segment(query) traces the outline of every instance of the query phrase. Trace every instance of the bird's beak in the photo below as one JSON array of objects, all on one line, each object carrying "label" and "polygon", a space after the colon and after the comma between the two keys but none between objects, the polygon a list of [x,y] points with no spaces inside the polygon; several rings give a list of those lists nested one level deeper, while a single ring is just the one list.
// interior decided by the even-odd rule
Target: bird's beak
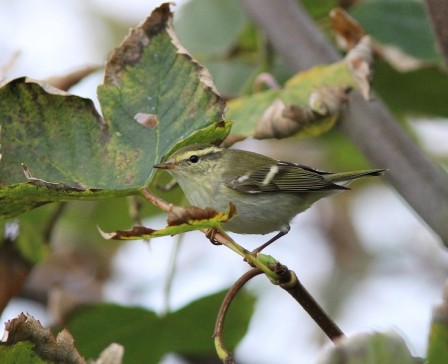
[{"label": "bird's beak", "polygon": [[153,165],[153,168],[168,170],[171,169],[175,169],[175,164],[171,162],[164,162],[166,163],[161,163]]}]

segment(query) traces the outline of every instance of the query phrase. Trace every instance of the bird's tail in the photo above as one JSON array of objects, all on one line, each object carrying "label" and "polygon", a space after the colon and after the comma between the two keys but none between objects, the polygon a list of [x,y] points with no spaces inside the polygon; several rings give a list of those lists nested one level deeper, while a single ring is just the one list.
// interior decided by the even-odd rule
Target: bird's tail
[{"label": "bird's tail", "polygon": [[328,181],[335,184],[343,188],[349,184],[353,180],[369,176],[380,176],[387,170],[383,169],[374,169],[372,170],[367,170],[350,172],[334,173],[328,174],[323,177]]}]

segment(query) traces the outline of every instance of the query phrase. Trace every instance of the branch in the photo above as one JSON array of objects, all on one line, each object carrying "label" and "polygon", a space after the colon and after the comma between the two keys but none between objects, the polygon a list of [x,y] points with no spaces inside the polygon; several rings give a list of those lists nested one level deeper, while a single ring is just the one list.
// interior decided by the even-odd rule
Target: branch
[{"label": "branch", "polygon": [[52,234],[56,225],[63,213],[68,203],[64,202],[59,202],[61,203],[58,203],[55,209],[52,213],[47,222],[45,228],[43,232],[43,240],[45,244],[50,244]]},{"label": "branch", "polygon": [[[271,280],[277,280],[277,275],[272,271],[268,265],[263,262],[263,259],[259,259],[264,255],[255,255],[237,243],[229,236],[223,231],[216,231],[213,235],[213,241],[216,241],[217,243],[225,246],[239,255],[244,258],[244,260],[250,264],[254,267],[257,267],[263,271]],[[147,188],[141,190],[141,192],[143,197],[149,202],[153,204],[161,209],[166,212],[169,212],[173,207],[173,205],[165,201],[159,197],[155,195]],[[209,235],[210,229],[200,229],[207,237]]]},{"label": "branch", "polygon": [[327,314],[301,283],[294,272],[290,270],[285,266],[279,263],[275,266],[274,271],[279,277],[279,283],[280,287],[287,291],[303,308],[318,325],[331,341],[335,342],[338,339],[344,336],[343,332]]},{"label": "branch", "polygon": [[225,347],[223,340],[223,336],[224,322],[229,308],[231,303],[236,295],[245,284],[251,279],[258,275],[264,273],[258,268],[253,268],[247,272],[236,281],[227,293],[222,303],[217,316],[213,337],[215,342],[215,346],[218,356],[224,364],[231,364],[235,362],[232,355]]},{"label": "branch", "polygon": [[[343,332],[325,312],[300,282],[295,273],[280,263],[276,263],[271,268],[277,276],[277,281],[272,283],[277,284],[291,295],[302,307],[318,325],[330,340],[334,342],[344,336]],[[222,362],[226,364],[233,364],[234,360],[232,354],[225,346],[223,340],[223,336],[224,322],[231,303],[237,294],[247,282],[258,275],[264,273],[258,268],[253,268],[242,276],[235,282],[226,295],[222,303],[218,313],[213,336],[217,353]]]},{"label": "branch", "polygon": [[[405,133],[385,106],[377,97],[375,102],[365,103],[358,94],[353,94],[349,108],[342,116],[339,128],[365,155],[372,164],[378,167],[390,169],[386,177],[401,195],[442,240],[448,246],[448,178],[442,168],[428,159]],[[340,57],[333,46],[328,42],[315,24],[295,0],[274,1],[270,0],[241,0],[248,14],[267,35],[275,50],[294,71],[307,69],[318,64],[336,62]]]},{"label": "branch", "polygon": [[[227,363],[232,363],[232,358],[222,343],[221,336],[223,322],[228,307],[232,299],[243,285],[249,280],[262,272],[270,279],[271,283],[279,285],[295,298],[296,300],[319,326],[329,338],[333,341],[342,336],[343,333],[318,304],[299,281],[294,273],[271,257],[263,254],[254,255],[231,239],[224,231],[218,231],[213,235],[213,240],[225,246],[234,251],[241,256],[251,265],[255,268],[244,275],[236,282],[227,295],[220,310],[215,328],[215,343],[220,358],[229,358]],[[141,191],[144,198],[149,202],[167,212],[172,208],[172,204],[167,202],[155,195],[147,188]],[[200,230],[208,236],[209,229]]]}]

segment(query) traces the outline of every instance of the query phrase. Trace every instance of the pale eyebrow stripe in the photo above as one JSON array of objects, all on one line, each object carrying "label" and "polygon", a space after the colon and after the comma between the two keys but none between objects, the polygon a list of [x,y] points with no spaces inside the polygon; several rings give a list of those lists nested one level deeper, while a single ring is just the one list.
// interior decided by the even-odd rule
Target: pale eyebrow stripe
[{"label": "pale eyebrow stripe", "polygon": [[195,155],[199,157],[208,156],[212,156],[218,154],[222,152],[222,149],[215,147],[208,147],[208,148],[197,150],[191,150],[182,155],[175,159],[179,160],[177,161],[189,159],[191,156]]}]

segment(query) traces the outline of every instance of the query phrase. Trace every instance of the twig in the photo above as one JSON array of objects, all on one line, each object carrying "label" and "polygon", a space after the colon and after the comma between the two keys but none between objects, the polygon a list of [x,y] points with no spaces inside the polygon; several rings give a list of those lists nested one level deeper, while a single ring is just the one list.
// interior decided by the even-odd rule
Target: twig
[{"label": "twig", "polygon": [[[272,263],[273,258],[266,256],[253,254],[235,242],[224,231],[219,231],[212,237],[215,241],[227,247],[243,257],[250,264],[255,268],[243,275],[232,287],[227,294],[221,306],[217,319],[214,333],[215,341],[215,345],[218,355],[223,362],[227,364],[234,363],[231,353],[225,348],[222,338],[222,332],[226,313],[231,302],[237,293],[246,282],[257,275],[264,273],[270,280],[273,284],[277,284],[288,292],[305,310],[331,340],[334,341],[344,335],[340,329],[331,319],[298,280],[296,274],[280,263]],[[148,189],[144,189],[141,194],[150,202],[168,213],[173,206],[155,195]],[[207,235],[208,229],[200,230]]]},{"label": "twig", "polygon": [[278,263],[274,269],[274,271],[279,277],[279,286],[289,293],[303,308],[318,325],[331,341],[335,342],[338,339],[344,336],[343,332],[327,314],[301,283],[294,272],[290,270],[285,266]]},{"label": "twig", "polygon": [[55,226],[65,209],[68,203],[64,202],[59,202],[61,203],[58,203],[55,209],[52,213],[48,220],[43,232],[43,235],[44,243],[48,244],[50,243],[51,235],[53,231]]},{"label": "twig", "polygon": [[173,205],[172,204],[165,201],[159,197],[153,194],[148,188],[144,188],[141,193],[146,200],[162,210],[168,213]]},{"label": "twig", "polygon": [[180,249],[182,241],[182,235],[178,235],[173,249],[170,258],[168,265],[168,271],[164,286],[163,299],[163,314],[167,314],[169,311],[169,304],[174,275],[176,268],[176,263],[177,259]]},{"label": "twig", "polygon": [[223,334],[224,322],[229,308],[231,303],[236,295],[245,284],[254,277],[263,273],[263,271],[258,268],[253,268],[247,272],[236,281],[229,290],[226,295],[222,303],[218,313],[213,336],[214,337],[215,347],[219,357],[224,364],[231,364],[235,362],[232,355],[225,347],[223,340]]},{"label": "twig", "polygon": [[[277,281],[272,283],[276,283],[293,297],[318,325],[330,340],[334,342],[344,336],[342,331],[328,315],[300,282],[295,273],[282,264],[278,263],[271,267],[273,271],[277,276]],[[226,364],[231,364],[235,362],[231,353],[225,346],[223,340],[223,336],[224,322],[231,303],[242,287],[250,280],[256,276],[264,272],[258,268],[253,268],[242,276],[235,282],[227,293],[222,303],[218,313],[213,336],[217,353],[222,362]]]},{"label": "twig", "polygon": [[[273,271],[265,264],[258,259],[256,255],[254,255],[249,251],[237,243],[229,236],[223,231],[218,231],[214,236],[214,240],[220,244],[225,246],[235,252],[241,256],[249,263],[253,266],[259,268],[271,279],[275,280],[277,277]],[[158,207],[164,211],[169,212],[173,205],[165,201],[159,197],[155,195],[146,187],[142,192],[143,197],[148,201]],[[207,235],[210,229],[201,229],[202,232]]]}]

